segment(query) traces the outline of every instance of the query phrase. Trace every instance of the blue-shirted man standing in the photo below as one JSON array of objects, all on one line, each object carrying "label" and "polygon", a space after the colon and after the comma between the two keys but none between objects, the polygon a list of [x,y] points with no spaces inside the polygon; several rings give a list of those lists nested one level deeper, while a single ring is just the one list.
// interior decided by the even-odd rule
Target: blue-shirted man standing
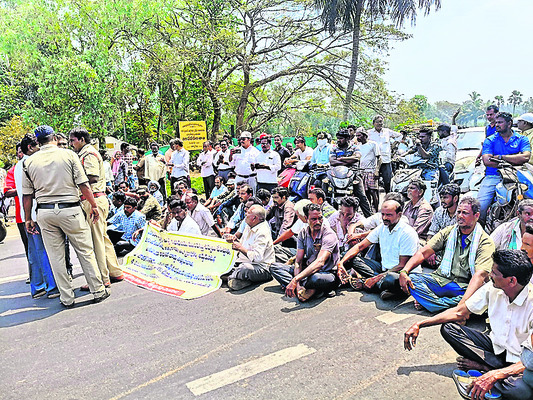
[{"label": "blue-shirted man standing", "polygon": [[494,197],[496,185],[503,180],[498,170],[503,161],[516,166],[523,165],[529,161],[531,153],[531,147],[529,141],[525,136],[515,133],[512,129],[513,119],[511,113],[499,112],[495,117],[495,121],[496,133],[486,138],[483,144],[482,155],[483,162],[486,167],[485,176],[481,184],[478,197],[481,207],[480,223],[485,224],[487,211]]}]

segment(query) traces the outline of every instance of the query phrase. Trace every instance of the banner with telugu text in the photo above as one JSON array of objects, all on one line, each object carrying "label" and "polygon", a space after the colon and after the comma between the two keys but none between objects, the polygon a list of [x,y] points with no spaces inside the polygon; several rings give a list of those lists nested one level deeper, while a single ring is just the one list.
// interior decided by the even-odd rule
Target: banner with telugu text
[{"label": "banner with telugu text", "polygon": [[236,258],[231,244],[222,239],[200,236],[184,235],[160,230],[157,226],[147,224],[140,242],[133,251],[125,257],[123,268],[126,280],[136,285],[155,291],[186,299],[197,298],[216,291],[221,285],[221,275],[231,270]]}]

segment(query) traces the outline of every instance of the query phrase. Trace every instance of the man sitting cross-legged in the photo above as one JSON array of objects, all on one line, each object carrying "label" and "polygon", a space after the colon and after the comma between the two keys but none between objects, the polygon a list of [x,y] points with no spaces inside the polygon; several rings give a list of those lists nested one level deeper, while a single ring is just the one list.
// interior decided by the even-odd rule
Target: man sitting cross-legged
[{"label": "man sitting cross-legged", "polygon": [[[389,200],[384,202],[381,208],[382,223],[372,230],[364,240],[353,247],[347,252],[338,265],[338,272],[341,283],[351,282],[352,287],[357,290],[379,291],[382,299],[387,299],[402,293],[399,283],[399,271],[403,269],[410,257],[414,255],[418,248],[418,236],[413,227],[401,220],[402,214],[402,204],[394,200]],[[381,262],[367,258],[355,257],[372,244],[380,244]],[[348,269],[352,266],[358,279],[350,277],[346,271],[345,264]]]},{"label": "man sitting cross-legged", "polygon": [[266,211],[261,205],[252,205],[246,212],[245,220],[246,226],[239,240],[233,235],[225,235],[225,239],[232,244],[232,248],[238,252],[235,268],[228,278],[228,285],[231,290],[240,290],[255,283],[270,281],[272,277],[269,272],[269,267],[275,260],[274,250],[269,225],[266,221]]},{"label": "man sitting cross-legged", "polygon": [[[476,369],[482,371],[488,371],[473,382],[470,395],[472,399],[483,399],[485,394],[494,387],[501,392],[503,399],[532,399],[533,391],[522,379],[522,373],[525,369],[520,359],[522,347],[532,349],[531,337],[533,333],[533,285],[529,283],[533,272],[533,266],[526,253],[519,250],[502,250],[494,252],[491,280],[480,288],[467,300],[430,318],[425,319],[412,325],[404,336],[404,349],[411,350],[415,346],[421,328],[441,324],[441,335],[460,356],[457,360],[459,368],[465,370]],[[487,311],[490,322],[490,334],[486,334],[461,325],[472,313],[480,315]]]},{"label": "man sitting cross-legged", "polygon": [[[461,300],[466,300],[481,286],[487,281],[492,265],[492,255],[494,251],[494,244],[478,222],[480,207],[478,199],[470,197],[465,197],[460,200],[456,213],[457,223],[440,231],[421,249],[412,257],[400,272],[400,285],[405,293],[411,294],[415,300],[415,308],[420,309],[424,308],[432,312],[438,312],[457,305]],[[409,273],[416,267],[437,252],[444,249],[444,253],[441,265],[432,273]]]},{"label": "man sitting cross-legged", "polygon": [[324,224],[321,207],[317,204],[310,204],[303,209],[309,226],[299,233],[297,241],[297,252],[295,262],[293,266],[277,263],[270,267],[271,274],[281,285],[288,297],[296,297],[301,301],[306,301],[318,292],[329,292],[336,288],[337,284],[335,270],[339,255],[338,239],[334,231]]}]

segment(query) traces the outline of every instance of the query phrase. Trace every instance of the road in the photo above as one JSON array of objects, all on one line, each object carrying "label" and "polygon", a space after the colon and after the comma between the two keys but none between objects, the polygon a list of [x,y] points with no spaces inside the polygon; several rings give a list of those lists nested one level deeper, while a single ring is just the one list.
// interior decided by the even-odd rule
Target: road
[{"label": "road", "polygon": [[[459,399],[451,376],[456,355],[440,336],[438,327],[423,329],[416,350],[408,352],[403,349],[403,333],[413,322],[427,314],[416,312],[411,298],[401,302],[384,302],[376,295],[341,289],[334,298],[323,298],[304,305],[284,297],[277,284],[271,282],[235,293],[223,288],[203,298],[187,301],[142,289],[127,282],[113,284],[110,298],[99,304],[92,304],[88,295],[76,289],[77,307],[65,310],[56,299],[32,299],[26,284],[27,265],[16,227],[10,226],[7,239],[0,246],[0,333],[1,347],[0,392],[3,399],[248,399]],[[85,283],[80,266],[75,264],[74,288]],[[482,329],[483,321],[478,320],[468,323]]]}]

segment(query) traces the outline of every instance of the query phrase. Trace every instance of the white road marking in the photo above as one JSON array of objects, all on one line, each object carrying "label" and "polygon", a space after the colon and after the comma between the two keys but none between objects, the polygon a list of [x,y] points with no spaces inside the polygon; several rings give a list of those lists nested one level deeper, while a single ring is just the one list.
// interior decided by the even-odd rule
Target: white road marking
[{"label": "white road marking", "polygon": [[277,367],[306,356],[315,353],[315,349],[311,348],[304,344],[299,345],[281,350],[262,357],[231,368],[185,384],[193,394],[197,396],[236,382]]},{"label": "white road marking", "polygon": [[28,278],[28,273],[24,274],[0,278],[0,284],[3,283],[16,281],[21,280]]},{"label": "white road marking", "polygon": [[34,311],[45,310],[48,308],[44,307],[26,307],[28,308],[23,308],[8,310],[2,313],[0,313],[0,317],[3,317],[20,313],[28,311]]},{"label": "white road marking", "polygon": [[5,299],[11,299],[24,297],[28,297],[30,296],[30,292],[26,292],[28,293],[19,293],[3,295],[0,295],[0,298]]}]

